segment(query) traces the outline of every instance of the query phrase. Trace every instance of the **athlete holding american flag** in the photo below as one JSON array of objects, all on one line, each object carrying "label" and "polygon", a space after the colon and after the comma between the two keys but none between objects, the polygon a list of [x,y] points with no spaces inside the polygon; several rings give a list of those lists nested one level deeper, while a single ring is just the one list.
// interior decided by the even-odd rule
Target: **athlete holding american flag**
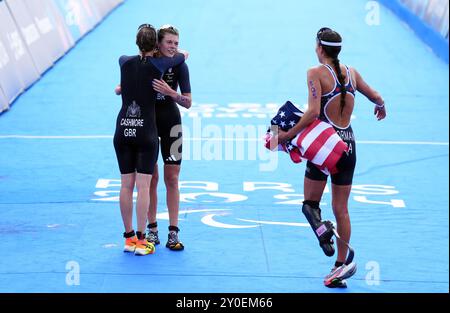
[{"label": "athlete holding american flag", "polygon": [[[322,221],[319,205],[330,173],[332,188],[332,206],[337,224],[337,232],[341,239],[337,241],[338,251],[337,259],[330,273],[323,279],[326,287],[346,287],[345,279],[353,276],[356,271],[356,263],[352,261],[353,257],[347,258],[348,246],[351,233],[351,227],[348,209],[348,203],[356,161],[356,151],[355,140],[351,125],[351,116],[354,108],[356,91],[360,92],[375,104],[374,114],[379,121],[387,117],[384,102],[381,96],[365,82],[356,70],[340,64],[338,57],[342,44],[342,38],[338,33],[329,28],[321,28],[317,34],[317,40],[316,51],[320,64],[308,70],[307,79],[309,93],[308,100],[308,108],[301,118],[293,127],[286,131],[279,129],[277,134],[270,141],[270,147],[275,147],[279,144],[287,143],[297,145],[303,157],[306,153],[304,145],[316,146],[309,155],[304,180],[304,200],[302,210],[313,229],[325,254],[329,256],[334,255],[333,228],[329,221]],[[337,166],[331,171],[326,168],[321,167],[312,159],[319,154],[323,164],[327,158],[333,158],[333,148],[326,150],[326,146],[339,146],[342,153],[342,145],[338,141],[347,143],[346,151],[337,160],[330,163]],[[324,127],[324,122],[332,126],[331,131]],[[307,135],[312,138],[309,142],[305,143]],[[336,140],[335,133],[343,140]]]}]

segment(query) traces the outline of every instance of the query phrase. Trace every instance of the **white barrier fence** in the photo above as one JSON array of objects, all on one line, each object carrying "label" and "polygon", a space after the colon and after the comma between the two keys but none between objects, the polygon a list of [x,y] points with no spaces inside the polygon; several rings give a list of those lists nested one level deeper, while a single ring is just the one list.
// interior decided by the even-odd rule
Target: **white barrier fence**
[{"label": "white barrier fence", "polygon": [[31,85],[47,70],[85,35],[97,25],[112,10],[125,0],[0,0],[0,112],[7,110],[14,100]]},{"label": "white barrier fence", "polygon": [[426,23],[438,32],[445,38],[448,40],[449,32],[449,0],[401,0],[401,2]]}]

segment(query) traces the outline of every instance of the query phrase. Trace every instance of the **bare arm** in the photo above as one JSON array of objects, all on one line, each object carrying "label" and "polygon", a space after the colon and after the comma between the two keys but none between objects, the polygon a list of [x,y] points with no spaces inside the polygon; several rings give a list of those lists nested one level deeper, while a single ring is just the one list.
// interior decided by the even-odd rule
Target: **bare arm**
[{"label": "bare arm", "polygon": [[386,116],[386,110],[383,98],[381,96],[377,91],[372,88],[367,84],[359,73],[355,70],[354,70],[357,90],[367,97],[371,102],[375,103],[374,114],[378,120],[383,120]]},{"label": "bare arm", "polygon": [[278,141],[281,143],[293,138],[302,130],[312,123],[320,114],[320,101],[322,92],[318,73],[316,69],[311,69],[307,71],[308,97],[308,108],[298,123],[287,132],[279,131],[278,137]]},{"label": "bare arm", "polygon": [[308,108],[298,123],[292,128],[288,132],[288,138],[293,138],[302,130],[312,123],[320,114],[321,97],[322,91],[318,73],[316,69],[310,69],[307,73],[308,97]]},{"label": "bare arm", "polygon": [[188,109],[191,107],[192,103],[191,93],[182,93],[180,96],[177,92],[176,97],[177,98],[173,98],[175,102],[184,107],[187,109]]},{"label": "bare arm", "polygon": [[175,102],[188,109],[191,107],[192,103],[191,97],[191,93],[185,93],[179,94],[168,85],[164,80],[160,79],[154,79],[152,84],[155,91],[156,91],[162,94],[172,97],[172,98]]}]

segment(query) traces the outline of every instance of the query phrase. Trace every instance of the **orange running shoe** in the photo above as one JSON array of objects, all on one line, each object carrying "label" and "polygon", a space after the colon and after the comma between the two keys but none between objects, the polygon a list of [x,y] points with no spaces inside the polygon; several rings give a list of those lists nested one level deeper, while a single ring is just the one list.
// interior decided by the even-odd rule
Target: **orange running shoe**
[{"label": "orange running shoe", "polygon": [[125,241],[124,252],[135,252],[136,246],[136,244],[138,240],[136,236],[132,236],[134,237],[126,238]]}]

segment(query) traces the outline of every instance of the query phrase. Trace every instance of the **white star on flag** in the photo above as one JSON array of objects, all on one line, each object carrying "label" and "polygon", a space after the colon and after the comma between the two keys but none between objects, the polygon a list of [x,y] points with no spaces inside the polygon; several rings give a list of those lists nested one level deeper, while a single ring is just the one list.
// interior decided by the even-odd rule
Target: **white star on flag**
[{"label": "white star on flag", "polygon": [[283,127],[286,125],[284,121],[283,121],[279,124]]},{"label": "white star on flag", "polygon": [[280,117],[284,117],[285,116],[285,112],[283,111],[280,112]]},{"label": "white star on flag", "polygon": [[295,124],[295,122],[294,121],[290,121],[289,124],[292,128]]}]

